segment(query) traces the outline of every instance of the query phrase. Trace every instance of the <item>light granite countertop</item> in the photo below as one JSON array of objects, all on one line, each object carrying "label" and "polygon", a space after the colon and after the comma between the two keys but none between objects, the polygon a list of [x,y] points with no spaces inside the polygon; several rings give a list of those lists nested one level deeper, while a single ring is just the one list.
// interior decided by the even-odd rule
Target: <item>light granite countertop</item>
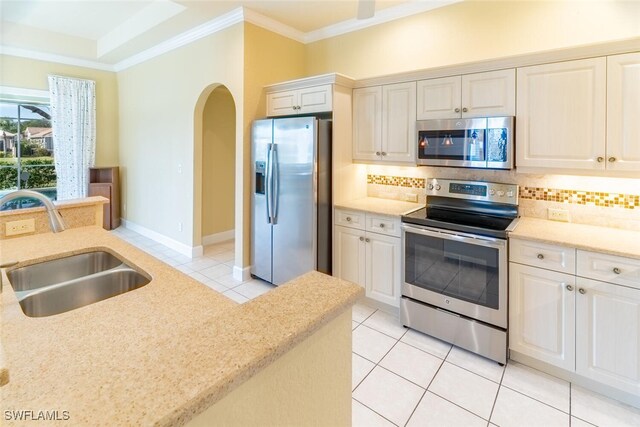
[{"label": "light granite countertop", "polygon": [[1,296],[2,344],[10,381],[0,389],[0,404],[3,415],[5,410],[49,410],[68,411],[70,425],[181,425],[220,399],[350,307],[364,293],[359,286],[316,272],[308,273],[242,305],[236,303],[112,235],[98,227],[83,227],[54,234],[50,233],[0,241],[0,262],[15,258],[24,264],[97,249],[116,253],[131,265],[148,273],[153,280],[142,288],[68,312],[48,317],[31,318],[24,315],[5,276],[5,286]]},{"label": "light granite countertop", "polygon": [[396,216],[400,216],[420,208],[424,207],[424,205],[418,203],[371,197],[365,197],[367,198],[356,199],[351,201],[340,203],[335,205],[336,208],[369,212],[380,214]]},{"label": "light granite countertop", "polygon": [[552,221],[534,218],[521,217],[515,230],[510,233],[509,237],[562,245],[575,248],[631,258],[640,259],[640,232],[634,231],[589,225]]}]

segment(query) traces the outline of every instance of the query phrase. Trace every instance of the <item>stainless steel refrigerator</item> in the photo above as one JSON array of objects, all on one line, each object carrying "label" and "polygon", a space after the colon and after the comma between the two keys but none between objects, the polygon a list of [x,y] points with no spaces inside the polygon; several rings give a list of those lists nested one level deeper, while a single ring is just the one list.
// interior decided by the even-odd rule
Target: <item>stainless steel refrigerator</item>
[{"label": "stainless steel refrigerator", "polygon": [[287,118],[256,120],[252,126],[252,179],[251,274],[269,282],[278,285],[314,269],[331,275],[331,121],[310,117]]}]

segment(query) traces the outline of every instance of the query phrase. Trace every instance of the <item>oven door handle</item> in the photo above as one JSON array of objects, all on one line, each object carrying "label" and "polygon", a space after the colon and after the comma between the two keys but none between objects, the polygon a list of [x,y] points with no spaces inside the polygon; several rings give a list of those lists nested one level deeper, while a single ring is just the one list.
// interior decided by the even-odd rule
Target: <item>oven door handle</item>
[{"label": "oven door handle", "polygon": [[488,237],[480,236],[474,237],[470,237],[466,235],[461,235],[444,231],[437,230],[420,227],[416,227],[408,225],[403,225],[402,228],[404,233],[413,233],[431,237],[438,238],[466,243],[474,245],[478,245],[493,248],[498,248],[498,249],[506,247],[506,240],[499,239],[495,239]]}]

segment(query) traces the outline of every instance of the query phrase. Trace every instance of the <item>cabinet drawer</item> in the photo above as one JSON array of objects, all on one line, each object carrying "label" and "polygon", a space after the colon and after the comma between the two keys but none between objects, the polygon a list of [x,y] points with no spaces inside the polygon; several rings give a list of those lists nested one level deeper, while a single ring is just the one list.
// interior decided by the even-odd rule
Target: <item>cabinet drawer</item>
[{"label": "cabinet drawer", "polygon": [[514,239],[509,239],[510,256],[509,254],[510,261],[547,269],[571,274],[575,274],[576,259],[575,255],[576,249],[561,246],[529,241]]},{"label": "cabinet drawer", "polygon": [[399,237],[401,236],[401,224],[400,219],[392,216],[388,216],[372,214],[367,214],[366,221],[366,230],[369,231],[382,234]]},{"label": "cabinet drawer", "polygon": [[640,260],[586,251],[582,250],[577,250],[577,275],[579,276],[640,289]]},{"label": "cabinet drawer", "polygon": [[363,212],[342,210],[337,208],[335,211],[335,224],[348,227],[364,230],[365,228],[365,213]]}]

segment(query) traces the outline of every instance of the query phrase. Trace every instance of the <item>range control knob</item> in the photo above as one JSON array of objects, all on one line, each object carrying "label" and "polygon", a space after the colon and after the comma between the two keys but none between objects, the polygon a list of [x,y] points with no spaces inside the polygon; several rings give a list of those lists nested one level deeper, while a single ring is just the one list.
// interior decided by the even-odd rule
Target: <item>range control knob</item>
[{"label": "range control knob", "polygon": [[438,184],[437,183],[435,187],[436,191],[439,191],[441,188],[442,187]]},{"label": "range control knob", "polygon": [[428,188],[429,190],[433,190],[434,189],[434,185],[432,184],[428,184]]},{"label": "range control knob", "polygon": [[497,192],[499,197],[503,197],[505,194],[505,192],[501,190]]},{"label": "range control knob", "polygon": [[493,196],[494,194],[495,196],[496,191],[494,189],[490,189],[489,191],[489,195]]},{"label": "range control knob", "polygon": [[514,195],[513,191],[509,191],[505,194],[507,194],[507,197],[512,198]]}]

